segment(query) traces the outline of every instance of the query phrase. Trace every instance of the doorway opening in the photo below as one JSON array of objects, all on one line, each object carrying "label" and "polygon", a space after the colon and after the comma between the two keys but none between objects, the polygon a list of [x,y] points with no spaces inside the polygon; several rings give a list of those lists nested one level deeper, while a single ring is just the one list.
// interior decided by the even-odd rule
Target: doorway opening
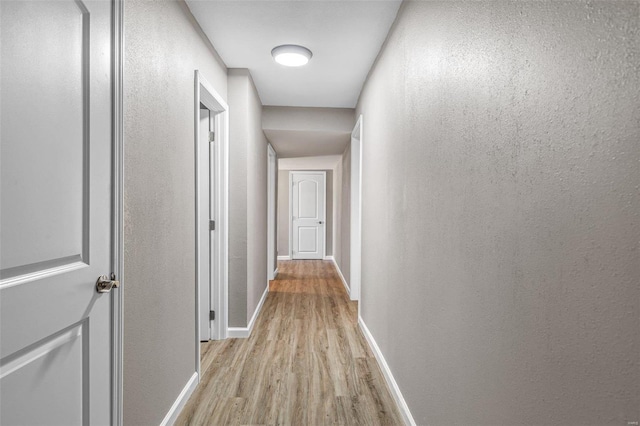
[{"label": "doorway opening", "polygon": [[200,73],[195,70],[195,157],[196,267],[196,333],[195,337],[196,351],[196,370],[200,378],[200,341],[225,339],[227,335],[228,247],[228,157],[229,131],[228,106],[220,96]]},{"label": "doorway opening", "polygon": [[351,135],[351,167],[350,210],[351,214],[350,221],[350,259],[351,263],[350,268],[350,296],[351,300],[360,300],[361,286],[361,273],[362,237],[361,226],[362,228],[362,151],[363,117],[360,115]]},{"label": "doorway opening", "polygon": [[268,211],[267,216],[268,220],[267,239],[267,280],[273,280],[277,275],[277,247],[276,232],[277,210],[277,201],[276,197],[277,189],[277,176],[278,172],[277,155],[271,144],[268,144]]}]

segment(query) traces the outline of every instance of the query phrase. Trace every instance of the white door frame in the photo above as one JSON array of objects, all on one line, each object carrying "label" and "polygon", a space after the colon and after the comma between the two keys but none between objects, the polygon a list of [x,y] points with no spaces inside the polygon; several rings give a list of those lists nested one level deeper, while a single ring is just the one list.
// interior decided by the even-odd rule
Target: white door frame
[{"label": "white door frame", "polygon": [[[197,69],[195,75],[194,134],[195,164],[195,210],[196,220],[195,233],[196,237],[195,294],[195,322],[196,326],[195,337],[195,368],[198,375],[198,383],[201,377],[200,364],[200,303],[199,288],[201,284],[211,285],[211,305],[216,314],[216,319],[211,330],[211,338],[217,340],[227,338],[228,286],[228,215],[229,181],[228,176],[229,160],[228,156],[229,150],[229,109],[227,104]],[[215,238],[213,254],[211,262],[215,277],[210,283],[208,277],[200,277],[199,266],[201,251],[201,244],[209,244],[209,242],[202,242],[199,237],[202,224],[198,217],[200,203],[198,177],[200,173],[199,162],[199,141],[200,113],[201,103],[215,114],[215,162],[213,166],[215,170],[215,205],[214,218],[216,225],[217,238]]]},{"label": "white door frame", "polygon": [[267,280],[273,280],[277,274],[277,267],[274,267],[277,256],[275,247],[276,235],[276,223],[277,219],[276,210],[276,182],[278,170],[277,163],[277,155],[271,144],[268,144],[268,215],[268,228],[267,251],[268,255],[267,262]]},{"label": "white door frame", "polygon": [[361,266],[362,244],[362,153],[363,131],[363,116],[360,115],[354,128],[351,135],[351,177],[350,200],[350,210],[351,214],[350,223],[350,296],[351,300],[360,300],[361,288]]},{"label": "white door frame", "polygon": [[326,175],[326,171],[322,170],[290,170],[289,173],[289,214],[289,259],[293,260],[293,174],[324,174],[324,207],[325,211],[323,247],[322,249],[323,259],[326,258],[326,233],[327,227],[326,223],[327,219],[326,207],[327,209],[326,196],[327,191],[326,187],[327,183]]},{"label": "white door frame", "polygon": [[113,0],[112,35],[112,136],[113,140],[112,157],[112,210],[112,270],[120,281],[120,290],[112,292],[112,385],[112,423],[117,426],[121,426],[123,422],[123,331],[124,321],[123,317],[124,269],[124,228],[123,224],[124,210],[124,100],[123,92],[124,80],[124,0]]}]

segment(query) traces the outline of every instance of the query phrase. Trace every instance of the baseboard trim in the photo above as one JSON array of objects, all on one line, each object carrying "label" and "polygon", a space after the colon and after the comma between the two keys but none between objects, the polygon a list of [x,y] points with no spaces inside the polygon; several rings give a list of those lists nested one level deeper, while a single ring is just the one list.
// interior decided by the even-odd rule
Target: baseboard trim
[{"label": "baseboard trim", "polygon": [[332,255],[330,259],[333,263],[335,268],[339,275],[348,295],[350,296],[351,292],[350,293],[350,288],[338,265]]},{"label": "baseboard trim", "polygon": [[282,256],[277,256],[277,260],[282,261],[291,260],[291,257],[288,255],[284,255]]},{"label": "baseboard trim", "polygon": [[199,381],[198,375],[195,371],[189,380],[174,402],[172,406],[160,424],[160,426],[171,426],[174,424],[183,408],[187,402],[189,398],[197,386]]},{"label": "baseboard trim", "polygon": [[417,426],[396,381],[381,351],[372,335],[360,315],[358,318],[358,323],[363,334],[373,352],[387,384],[406,425],[411,426]]},{"label": "baseboard trim", "polygon": [[250,321],[247,327],[228,327],[227,332],[227,338],[248,338],[251,334],[256,320],[267,297],[269,290],[269,284],[267,281],[267,285]]},{"label": "baseboard trim", "polygon": [[273,273],[273,279],[276,279],[279,271],[278,268],[276,268]]},{"label": "baseboard trim", "polygon": [[324,260],[333,261],[335,262],[334,257],[332,256],[326,256],[325,255]]}]

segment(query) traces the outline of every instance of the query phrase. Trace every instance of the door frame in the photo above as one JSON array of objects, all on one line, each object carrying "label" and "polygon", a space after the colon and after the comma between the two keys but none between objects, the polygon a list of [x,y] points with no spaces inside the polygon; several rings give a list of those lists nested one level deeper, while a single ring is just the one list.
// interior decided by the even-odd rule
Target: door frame
[{"label": "door frame", "polygon": [[268,200],[268,208],[267,217],[268,221],[267,228],[267,279],[271,280],[275,279],[277,272],[276,261],[277,257],[276,248],[276,244],[277,198],[276,200],[278,166],[277,165],[277,155],[271,144],[268,144],[268,190],[267,194]]},{"label": "door frame", "polygon": [[[218,340],[227,338],[228,286],[228,215],[229,181],[228,177],[229,163],[229,107],[223,99],[199,71],[195,70],[194,122],[195,198],[195,248],[196,252],[195,265],[195,370],[198,375],[198,383],[201,377],[200,356],[200,284],[211,285],[210,293],[212,301],[211,305],[216,314],[216,320],[211,331],[211,339]],[[215,114],[215,124],[216,142],[214,146],[215,154],[215,205],[214,218],[216,225],[217,237],[214,242],[215,248],[212,258],[212,268],[216,275],[215,279],[200,277],[199,266],[201,251],[200,230],[202,225],[198,219],[200,202],[198,179],[200,173],[199,160],[199,149],[200,105],[202,104]]]},{"label": "door frame", "polygon": [[325,216],[323,245],[322,252],[322,259],[326,258],[327,224],[326,225],[327,217],[327,210],[326,212],[327,205],[326,201],[327,187],[326,171],[322,170],[290,170],[289,173],[289,225],[289,259],[293,260],[293,174],[320,174],[324,175],[324,204]]},{"label": "door frame", "polygon": [[112,271],[120,281],[120,289],[111,292],[112,306],[112,424],[119,426],[123,425],[123,341],[124,313],[123,309],[125,284],[124,277],[124,96],[123,92],[124,84],[124,0],[113,0],[112,6],[112,139]]},{"label": "door frame", "polygon": [[363,116],[360,115],[352,132],[351,137],[351,160],[350,217],[350,291],[350,300],[360,300],[361,290],[362,224],[362,172]]}]

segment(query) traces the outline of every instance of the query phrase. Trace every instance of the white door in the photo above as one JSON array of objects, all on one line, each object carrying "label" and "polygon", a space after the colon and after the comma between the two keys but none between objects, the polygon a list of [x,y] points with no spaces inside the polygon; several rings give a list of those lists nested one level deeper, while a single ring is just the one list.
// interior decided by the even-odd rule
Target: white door
[{"label": "white door", "polygon": [[112,49],[112,3],[108,1],[61,0],[35,2],[2,0],[0,4],[1,46],[0,183],[0,425],[105,425],[111,423],[112,301],[119,290],[103,293],[96,292],[97,277],[112,272],[112,172]]},{"label": "white door", "polygon": [[325,183],[325,172],[291,172],[292,190],[291,205],[292,213],[291,217],[292,229],[292,259],[323,259],[325,248],[325,206],[326,202],[325,197],[326,192]]}]

